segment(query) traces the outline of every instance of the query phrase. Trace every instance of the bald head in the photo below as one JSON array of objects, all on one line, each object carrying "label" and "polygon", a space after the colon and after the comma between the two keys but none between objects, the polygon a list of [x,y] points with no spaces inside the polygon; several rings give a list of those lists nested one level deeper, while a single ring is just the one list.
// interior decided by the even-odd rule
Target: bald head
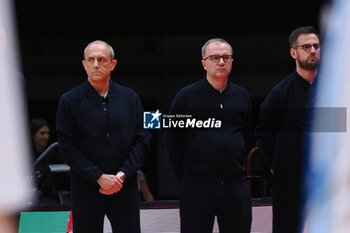
[{"label": "bald head", "polygon": [[114,58],[114,51],[112,47],[107,43],[104,41],[100,40],[96,40],[94,41],[89,43],[84,50],[84,54],[83,55],[85,60],[87,50],[93,45],[103,45],[107,47],[109,51],[111,60],[115,59]]}]

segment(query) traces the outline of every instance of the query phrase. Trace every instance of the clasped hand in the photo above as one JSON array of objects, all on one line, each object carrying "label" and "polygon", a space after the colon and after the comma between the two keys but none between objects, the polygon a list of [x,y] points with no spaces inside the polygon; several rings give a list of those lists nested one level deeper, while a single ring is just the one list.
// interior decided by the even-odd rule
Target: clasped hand
[{"label": "clasped hand", "polygon": [[120,191],[120,190],[123,186],[123,180],[121,177],[114,175],[107,174],[103,174],[97,181],[100,186],[99,192],[102,194],[107,195],[111,195]]}]

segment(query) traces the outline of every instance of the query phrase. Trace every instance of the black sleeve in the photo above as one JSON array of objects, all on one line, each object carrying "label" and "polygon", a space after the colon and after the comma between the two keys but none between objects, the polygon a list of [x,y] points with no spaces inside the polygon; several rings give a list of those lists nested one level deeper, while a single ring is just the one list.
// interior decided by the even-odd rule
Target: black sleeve
[{"label": "black sleeve", "polygon": [[138,169],[141,167],[150,149],[150,144],[152,136],[147,130],[143,129],[143,107],[139,98],[140,97],[136,97],[136,112],[138,121],[136,127],[136,132],[134,138],[133,143],[129,151],[129,155],[124,161],[120,170],[124,172],[128,176],[131,174],[136,174]]},{"label": "black sleeve", "polygon": [[271,91],[271,93],[269,94],[261,105],[259,111],[259,121],[255,131],[257,139],[256,144],[259,148],[263,155],[264,159],[269,166],[272,167],[272,162],[274,155],[274,147],[276,135],[280,127],[281,121],[281,117],[283,108],[281,106],[281,97],[278,91]]},{"label": "black sleeve", "polygon": [[[183,173],[184,150],[184,144],[185,136],[184,129],[180,129],[176,128],[174,129],[168,129],[166,135],[167,149],[169,158],[172,168],[174,172],[178,177],[182,177]],[[171,105],[169,113],[170,115],[183,112],[182,110],[184,109],[184,105],[186,101],[182,92],[179,92],[175,97]]]}]

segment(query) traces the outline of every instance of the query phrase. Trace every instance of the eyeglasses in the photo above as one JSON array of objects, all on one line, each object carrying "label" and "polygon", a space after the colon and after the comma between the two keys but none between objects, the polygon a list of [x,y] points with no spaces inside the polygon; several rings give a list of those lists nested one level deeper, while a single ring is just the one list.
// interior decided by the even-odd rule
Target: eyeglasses
[{"label": "eyeglasses", "polygon": [[204,61],[208,59],[209,57],[210,61],[211,61],[215,63],[218,63],[220,61],[221,57],[225,63],[227,63],[231,61],[232,61],[232,55],[210,55],[202,60],[204,60]]},{"label": "eyeglasses", "polygon": [[313,44],[304,44],[297,46],[294,47],[295,49],[300,47],[304,50],[306,51],[310,51],[313,46],[316,51],[320,49],[320,45],[319,43],[315,43]]}]

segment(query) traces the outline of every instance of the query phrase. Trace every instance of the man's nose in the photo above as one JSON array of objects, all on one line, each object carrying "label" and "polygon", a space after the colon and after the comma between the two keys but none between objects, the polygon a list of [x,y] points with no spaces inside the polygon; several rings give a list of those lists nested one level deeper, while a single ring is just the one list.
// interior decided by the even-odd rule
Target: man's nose
[{"label": "man's nose", "polygon": [[93,67],[95,68],[99,67],[99,61],[96,59],[95,59],[92,64]]}]

